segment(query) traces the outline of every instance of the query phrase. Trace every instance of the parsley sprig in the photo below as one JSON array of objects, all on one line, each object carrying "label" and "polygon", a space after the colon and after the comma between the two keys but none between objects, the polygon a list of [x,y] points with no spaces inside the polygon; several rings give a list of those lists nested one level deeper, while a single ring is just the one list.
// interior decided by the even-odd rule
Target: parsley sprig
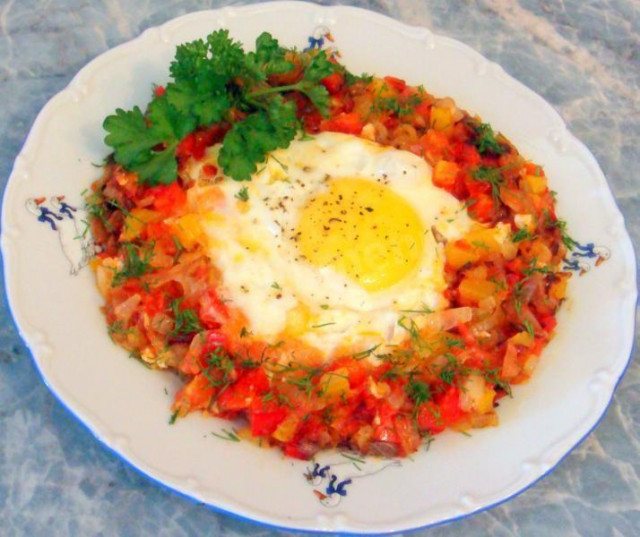
[{"label": "parsley sprig", "polygon": [[280,46],[277,40],[265,32],[257,38],[255,52],[245,52],[241,44],[230,38],[227,29],[212,32],[205,40],[200,39],[179,46],[170,67],[171,80],[162,92],[157,92],[144,113],[138,106],[128,111],[118,109],[104,120],[105,143],[113,149],[114,161],[138,175],[141,182],[151,185],[172,183],[177,177],[176,151],[181,141],[194,130],[222,122],[232,123],[224,139],[218,160],[225,173],[237,181],[248,180],[270,151],[287,147],[300,127],[295,104],[289,97],[292,91],[302,94],[325,116],[329,113],[329,94],[320,81],[332,73],[335,67],[323,51],[299,53],[303,68],[299,81],[285,85],[270,84],[270,77],[287,73],[294,69],[294,63],[286,59],[294,52]]}]

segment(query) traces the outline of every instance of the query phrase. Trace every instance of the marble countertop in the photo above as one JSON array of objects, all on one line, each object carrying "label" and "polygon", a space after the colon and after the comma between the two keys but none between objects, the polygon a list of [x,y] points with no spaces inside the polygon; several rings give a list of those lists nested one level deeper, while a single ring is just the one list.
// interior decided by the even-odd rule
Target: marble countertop
[{"label": "marble countertop", "polygon": [[[500,65],[555,106],[573,133],[591,149],[604,171],[636,245],[640,237],[640,182],[633,171],[639,159],[640,117],[639,9],[637,0],[352,0],[343,3],[364,7],[463,41]],[[0,534],[11,536],[94,536],[290,535],[220,514],[158,487],[108,451],[54,399],[42,382],[11,321],[5,299],[0,306]],[[550,475],[508,503],[463,520],[413,533],[418,536],[627,536],[640,535],[640,372],[637,344],[632,361],[601,424]],[[241,3],[211,0],[1,0],[0,5],[0,177],[4,188],[14,160],[39,110],[87,62],[108,49],[139,35],[143,30],[190,11]]]}]

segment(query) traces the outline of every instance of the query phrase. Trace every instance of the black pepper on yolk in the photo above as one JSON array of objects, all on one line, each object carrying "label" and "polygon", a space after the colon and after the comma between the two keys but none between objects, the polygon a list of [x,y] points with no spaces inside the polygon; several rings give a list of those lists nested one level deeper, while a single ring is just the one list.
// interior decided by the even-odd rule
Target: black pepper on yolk
[{"label": "black pepper on yolk", "polygon": [[319,267],[330,267],[354,280],[368,291],[380,291],[400,282],[417,268],[423,255],[423,228],[421,220],[413,207],[402,197],[387,187],[367,179],[347,178],[330,181],[328,190],[310,199],[301,212],[298,226],[297,247],[306,260]]}]

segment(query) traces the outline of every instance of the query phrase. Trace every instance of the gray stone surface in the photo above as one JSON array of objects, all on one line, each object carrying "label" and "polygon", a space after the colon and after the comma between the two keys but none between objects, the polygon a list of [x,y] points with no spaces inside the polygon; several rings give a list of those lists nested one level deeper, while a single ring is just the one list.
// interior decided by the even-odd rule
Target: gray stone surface
[{"label": "gray stone surface", "polygon": [[[461,40],[499,64],[554,105],[574,132],[594,153],[604,171],[636,244],[640,235],[640,182],[638,178],[640,128],[638,83],[640,78],[639,37],[640,5],[637,0],[429,0],[352,0],[344,3],[365,7]],[[275,535],[279,532],[214,512],[153,484],[109,452],[53,398],[39,377],[13,325],[4,300],[0,304],[0,534],[10,536],[106,536]],[[135,37],[145,29],[190,11],[239,3],[209,0],[2,0],[0,4],[0,178],[4,188],[14,160],[38,111],[84,64],[107,49]],[[640,535],[640,370],[637,344],[633,360],[601,425],[548,476],[520,496],[496,508],[461,521],[414,533],[423,536],[627,536]]]}]

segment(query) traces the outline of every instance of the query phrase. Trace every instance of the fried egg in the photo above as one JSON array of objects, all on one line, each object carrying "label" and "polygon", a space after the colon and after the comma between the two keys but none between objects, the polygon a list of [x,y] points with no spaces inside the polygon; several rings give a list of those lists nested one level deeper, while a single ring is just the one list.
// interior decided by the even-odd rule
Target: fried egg
[{"label": "fried egg", "polygon": [[218,145],[209,149],[204,159],[191,163],[187,171],[196,183],[188,192],[192,211],[198,215],[210,260],[221,272],[220,294],[247,317],[247,331],[271,344],[292,337],[321,350],[329,359],[339,347],[366,348],[376,345],[395,345],[408,336],[402,321],[418,310],[438,310],[446,308],[443,245],[435,238],[453,240],[461,237],[471,226],[465,209],[457,199],[432,184],[430,166],[419,156],[346,134],[323,133],[293,141],[288,148],[274,151],[248,182],[236,182],[219,174],[214,180],[204,172],[217,165]]}]

